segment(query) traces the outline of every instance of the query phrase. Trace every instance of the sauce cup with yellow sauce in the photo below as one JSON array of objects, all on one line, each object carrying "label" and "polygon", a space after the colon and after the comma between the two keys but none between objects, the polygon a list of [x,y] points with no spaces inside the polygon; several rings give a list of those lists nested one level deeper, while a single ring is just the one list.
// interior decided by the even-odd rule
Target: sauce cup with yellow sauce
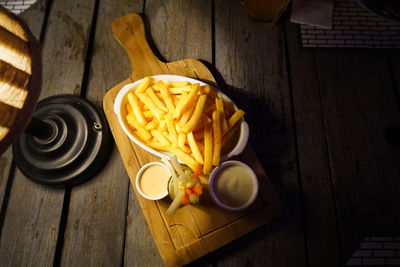
[{"label": "sauce cup with yellow sauce", "polygon": [[136,188],[140,195],[145,198],[149,200],[160,200],[168,195],[168,182],[171,176],[168,167],[164,164],[160,162],[149,162],[142,167],[138,172],[136,176]]},{"label": "sauce cup with yellow sauce", "polygon": [[222,208],[231,211],[241,211],[251,206],[257,197],[259,185],[257,177],[253,170],[247,165],[239,161],[230,160],[232,161],[226,161],[213,170],[210,176],[209,185],[210,196],[215,203]]}]

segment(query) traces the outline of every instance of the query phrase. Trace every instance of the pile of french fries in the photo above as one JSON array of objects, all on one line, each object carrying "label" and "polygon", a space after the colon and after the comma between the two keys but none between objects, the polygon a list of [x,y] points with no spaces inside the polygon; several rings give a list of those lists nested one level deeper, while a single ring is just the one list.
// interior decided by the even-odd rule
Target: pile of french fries
[{"label": "pile of french fries", "polygon": [[200,84],[192,84],[186,81],[179,81],[171,82],[155,81],[149,77],[145,77],[138,86],[134,88],[127,94],[126,111],[126,121],[135,136],[147,146],[159,151],[170,152],[194,171],[202,167],[203,174],[209,174],[214,166],[219,166],[222,148],[238,128],[239,123],[245,111],[239,109],[235,110],[233,104],[220,97],[216,91],[208,86],[200,86]]}]

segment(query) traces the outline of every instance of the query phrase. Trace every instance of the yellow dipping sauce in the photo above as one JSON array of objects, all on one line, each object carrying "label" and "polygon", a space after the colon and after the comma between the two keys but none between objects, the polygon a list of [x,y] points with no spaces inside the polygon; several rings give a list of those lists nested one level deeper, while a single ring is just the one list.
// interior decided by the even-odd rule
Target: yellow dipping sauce
[{"label": "yellow dipping sauce", "polygon": [[159,197],[166,194],[168,185],[168,181],[170,177],[170,174],[167,168],[160,165],[152,165],[145,169],[141,176],[139,184],[141,191],[146,195],[153,198]]},{"label": "yellow dipping sauce", "polygon": [[215,183],[215,194],[219,201],[223,204],[230,207],[240,207],[248,203],[252,196],[255,189],[254,181],[249,173],[246,169],[241,166],[237,165],[232,165],[224,168],[218,173],[218,177]]}]

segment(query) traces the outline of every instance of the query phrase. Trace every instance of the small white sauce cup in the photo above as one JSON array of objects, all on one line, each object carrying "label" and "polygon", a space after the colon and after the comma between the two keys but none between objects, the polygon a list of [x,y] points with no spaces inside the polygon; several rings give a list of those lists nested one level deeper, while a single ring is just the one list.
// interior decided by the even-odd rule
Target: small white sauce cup
[{"label": "small white sauce cup", "polygon": [[[257,177],[255,173],[249,166],[242,162],[234,160],[229,160],[231,161],[226,161],[222,163],[212,171],[210,175],[209,184],[209,189],[210,195],[215,204],[220,207],[226,210],[231,211],[235,211],[235,212],[244,210],[250,207],[255,201],[258,194],[259,189],[259,185]],[[235,165],[241,167],[248,173],[251,178],[253,182],[253,191],[251,196],[248,201],[244,204],[240,206],[229,206],[222,202],[218,197],[218,193],[216,187],[216,183],[219,178],[219,175],[223,169],[230,167]]]},{"label": "small white sauce cup", "polygon": [[140,183],[143,173],[150,167],[156,165],[164,167],[168,172],[169,174],[170,172],[167,166],[164,164],[160,162],[149,162],[141,167],[136,176],[136,182],[135,180],[136,188],[137,190],[142,197],[149,200],[158,200],[162,199],[168,195],[168,183],[167,185],[164,192],[159,196],[155,197],[152,197],[145,194],[142,190]]}]

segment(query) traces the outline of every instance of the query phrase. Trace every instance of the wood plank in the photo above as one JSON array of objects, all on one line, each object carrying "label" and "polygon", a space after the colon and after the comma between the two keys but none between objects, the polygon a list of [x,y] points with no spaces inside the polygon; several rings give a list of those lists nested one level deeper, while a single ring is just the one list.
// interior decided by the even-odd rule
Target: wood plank
[{"label": "wood plank", "polygon": [[379,234],[391,235],[399,232],[400,220],[400,214],[396,211],[400,210],[400,195],[397,190],[400,186],[399,173],[399,150],[389,145],[385,138],[385,132],[390,126],[399,127],[400,122],[397,104],[395,100],[392,82],[385,52],[379,51],[318,51],[316,55],[320,84],[328,147],[332,173],[338,216],[338,220],[343,259],[343,264],[365,236],[372,234]]},{"label": "wood plank", "polygon": [[57,1],[53,2],[51,12],[48,21],[43,48],[43,90],[41,98],[56,94],[65,93],[80,94],[86,54],[86,45],[88,40],[95,1],[75,1],[61,2]]},{"label": "wood plank", "polygon": [[[30,234],[24,237],[14,237],[13,232],[19,231],[18,228],[18,224],[14,226],[8,224],[8,218],[15,216],[15,217],[12,223],[17,223],[21,218],[20,222],[27,223],[24,229],[31,229],[35,222],[42,219],[37,216],[26,215],[26,210],[22,210],[17,214],[10,214],[10,209],[19,209],[13,206],[13,200],[8,200],[8,206],[3,206],[4,197],[11,192],[5,192],[8,182],[11,187],[14,179],[12,176],[9,180],[10,169],[12,162],[12,152],[11,148],[4,153],[3,153],[0,159],[1,178],[0,185],[1,189],[0,196],[0,201],[3,208],[2,212],[5,216],[0,243],[0,262],[5,265],[14,263],[14,265],[25,261],[20,258],[30,258],[30,262],[46,262],[40,258],[49,258],[46,252],[42,252],[37,255],[30,254],[31,252],[22,249],[18,247],[19,244],[24,243],[34,244],[40,242],[36,233],[29,230],[25,231]],[[27,24],[33,34],[36,38],[40,37],[43,19],[44,19],[44,10],[39,10],[34,7],[32,7],[25,12],[20,16]],[[54,234],[52,230],[46,229],[45,237],[50,238]],[[39,1],[36,6],[40,4],[44,5],[43,1]],[[11,197],[15,197],[15,189]],[[18,205],[23,205],[28,203],[18,203]],[[42,221],[42,225],[45,226],[46,222]],[[23,195],[19,197],[23,200],[24,199]],[[35,206],[30,202],[30,207]],[[52,225],[47,225],[47,227],[52,227]],[[13,175],[20,172],[16,171]],[[9,234],[8,231],[14,231]],[[43,247],[46,245],[42,243]]]},{"label": "wood plank", "polygon": [[53,262],[54,254],[58,232],[59,221],[64,192],[62,189],[52,189],[38,185],[25,178],[18,170],[16,176],[13,182],[1,236],[0,245],[0,260],[5,266],[18,265],[30,265],[51,266]]},{"label": "wood plank", "polygon": [[[7,184],[10,183],[9,178],[12,162],[12,152],[11,148],[8,148],[0,157],[0,208],[6,208],[4,203],[6,195],[8,194],[7,189]],[[1,210],[0,214],[6,210],[3,211]],[[1,221],[0,222],[0,228],[1,226]],[[1,220],[1,216],[0,219]]]},{"label": "wood plank", "polygon": [[[53,264],[62,208],[64,197],[64,189],[53,189],[32,183],[17,171],[11,190],[0,242],[0,262],[5,265],[28,265],[49,266]],[[53,1],[52,7],[43,47],[43,71],[42,98],[51,95],[62,93],[79,93],[83,74],[84,64],[86,38],[95,1],[67,1]]]},{"label": "wood plank", "polygon": [[[145,17],[149,20],[145,20],[146,26],[149,30],[149,34],[153,40],[156,48],[162,56],[160,56],[168,61],[179,60],[185,58],[200,58],[206,60],[211,60],[211,1],[204,1],[201,3],[197,1],[146,1],[145,12]],[[156,248],[153,243],[148,248],[149,257],[140,256],[141,261],[138,260],[138,256],[143,250],[138,251],[132,246],[137,246],[135,242],[126,242],[127,251],[135,251],[130,255],[126,253],[126,265],[140,265],[142,259],[146,265],[151,258],[151,264],[161,265],[163,264],[157,251],[150,251],[151,247]],[[132,205],[129,205],[128,223],[138,221],[142,223],[146,222],[141,218],[137,218],[137,210],[132,209]],[[134,240],[135,236],[132,236],[132,233],[144,235],[137,230],[133,232],[128,227],[127,240]],[[210,264],[210,259],[202,260],[202,264]],[[201,47],[198,42],[202,43]],[[137,205],[137,201],[133,202]],[[191,25],[191,27],[186,26]]]},{"label": "wood plank", "polygon": [[[277,186],[283,206],[283,214],[278,220],[238,242],[226,247],[217,254],[220,260],[219,265],[223,266],[246,265],[269,266],[302,266],[306,265],[302,220],[293,132],[287,69],[282,26],[272,27],[256,24],[251,22],[240,7],[240,1],[215,1],[215,66],[227,84],[222,89],[232,97],[240,107],[247,111],[245,117],[250,126],[250,142],[265,169]],[[292,252],[289,258],[287,251]]]},{"label": "wood plank", "polygon": [[180,60],[186,58],[191,58],[204,60],[211,63],[212,61],[212,27],[211,0],[204,1],[188,0],[169,1],[153,0],[151,1],[146,1],[145,13],[147,20],[145,20],[146,28],[148,25],[150,35],[154,42],[156,55],[163,59],[170,62]]},{"label": "wood plank", "polygon": [[[44,15],[45,0],[38,0],[35,5],[30,8],[22,14],[20,16],[23,20],[28,25],[30,30],[35,37],[39,40],[45,13]],[[9,149],[1,155],[0,160],[0,207],[3,207],[3,203],[6,192],[5,191],[7,186],[12,160],[12,153],[11,149]]]},{"label": "wood plank", "polygon": [[[148,250],[148,243],[152,244],[151,236],[148,229],[139,224],[126,225],[128,194],[130,184],[117,149],[114,149],[106,166],[95,178],[87,183],[72,189],[64,240],[61,263],[62,266],[92,265],[121,266],[124,261],[124,243],[134,242],[134,248],[125,252],[125,257],[133,257],[130,255]],[[127,13],[141,11],[143,3],[139,1],[132,4],[125,1],[100,1],[98,10],[95,37],[93,48],[87,92],[87,98],[101,107],[102,99],[106,90],[129,75],[129,61],[126,54],[115,40],[112,34],[110,25],[114,19]],[[131,240],[125,240],[126,226],[136,229],[139,233],[133,236]],[[148,258],[152,262],[153,258],[142,253],[140,257],[135,257],[136,262],[139,263]],[[135,217],[144,217],[139,211],[138,206],[133,206]]]},{"label": "wood plank", "polygon": [[296,133],[300,176],[301,180],[301,193],[304,215],[306,241],[309,266],[340,266],[340,253],[336,220],[336,216],[329,162],[326,145],[323,115],[321,111],[321,102],[314,51],[301,48],[298,25],[286,22],[285,27],[288,46],[288,54],[290,65],[290,75]]},{"label": "wood plank", "polygon": [[29,24],[29,28],[38,41],[40,39],[42,32],[43,25],[45,18],[45,14],[48,0],[37,0],[35,4],[34,4],[28,9],[19,15],[28,26]]}]

